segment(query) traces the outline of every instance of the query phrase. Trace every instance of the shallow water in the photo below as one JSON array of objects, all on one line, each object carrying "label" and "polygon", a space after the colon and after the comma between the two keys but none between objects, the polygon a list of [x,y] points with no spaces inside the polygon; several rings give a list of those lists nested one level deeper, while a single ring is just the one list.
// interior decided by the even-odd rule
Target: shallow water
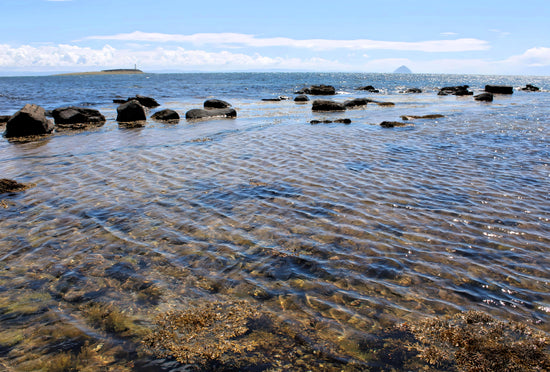
[{"label": "shallow water", "polygon": [[[0,329],[0,363],[25,370],[36,360],[83,345],[56,346],[56,336],[35,337],[50,325],[80,330],[89,337],[115,346],[128,340],[114,332],[98,332],[85,317],[89,303],[114,306],[148,329],[154,316],[170,309],[185,309],[190,301],[246,299],[292,322],[322,324],[317,335],[343,349],[348,359],[365,360],[354,344],[373,333],[397,323],[471,309],[482,310],[502,319],[523,322],[550,333],[550,245],[549,154],[550,80],[546,78],[425,75],[296,74],[183,74],[133,76],[1,78],[2,97],[0,113],[11,114],[29,100],[50,109],[68,104],[88,102],[108,116],[105,126],[87,132],[54,134],[46,139],[25,143],[0,140],[0,176],[35,185],[22,193],[0,196]],[[142,128],[118,127],[112,98],[139,94],[155,96],[163,106],[181,112],[200,106],[204,98],[213,97],[229,100],[238,110],[238,119],[161,124],[150,121]],[[311,113],[311,103],[263,102],[259,99],[289,94],[300,87],[321,82],[334,85],[340,92],[335,101],[364,96],[397,104],[393,107],[369,106],[336,114]],[[477,103],[470,97],[438,97],[436,87],[469,83],[477,93],[485,83],[511,84],[516,88],[530,82],[543,88],[543,92],[497,96],[492,104]],[[443,114],[445,118],[412,120],[413,125],[401,128],[383,128],[378,125],[382,120],[398,120],[401,115]],[[352,124],[308,124],[311,119],[351,118]],[[354,87],[370,84],[382,89],[381,95],[355,91]],[[423,87],[423,94],[399,94],[406,87]],[[72,90],[53,89],[72,85]]]}]

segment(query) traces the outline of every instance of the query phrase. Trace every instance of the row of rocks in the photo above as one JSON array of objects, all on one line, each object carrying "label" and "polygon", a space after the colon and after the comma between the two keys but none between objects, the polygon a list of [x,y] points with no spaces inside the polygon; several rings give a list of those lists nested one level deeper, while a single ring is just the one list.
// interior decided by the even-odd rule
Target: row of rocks
[{"label": "row of rocks", "polygon": [[312,104],[312,111],[344,111],[348,109],[358,108],[367,106],[368,103],[374,103],[380,106],[394,106],[395,104],[391,102],[382,102],[373,100],[366,98],[356,98],[342,102],[338,102],[330,100],[314,100]]}]

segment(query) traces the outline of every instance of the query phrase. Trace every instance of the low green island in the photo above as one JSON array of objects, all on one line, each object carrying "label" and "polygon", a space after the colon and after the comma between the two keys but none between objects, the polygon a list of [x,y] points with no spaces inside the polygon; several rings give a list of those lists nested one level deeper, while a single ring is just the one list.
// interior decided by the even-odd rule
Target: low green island
[{"label": "low green island", "polygon": [[111,69],[98,71],[84,72],[65,73],[61,74],[57,74],[54,76],[66,76],[87,75],[99,75],[120,74],[141,74],[145,73],[143,71],[136,68],[132,69]]}]

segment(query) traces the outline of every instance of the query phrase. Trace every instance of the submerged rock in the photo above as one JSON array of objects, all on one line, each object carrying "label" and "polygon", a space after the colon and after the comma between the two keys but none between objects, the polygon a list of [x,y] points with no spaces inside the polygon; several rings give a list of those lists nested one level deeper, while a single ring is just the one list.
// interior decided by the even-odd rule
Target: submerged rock
[{"label": "submerged rock", "polygon": [[315,111],[344,111],[347,109],[346,108],[343,103],[341,103],[329,100],[314,100],[312,106],[312,110]]},{"label": "submerged rock", "polygon": [[413,125],[409,123],[408,123],[392,121],[384,121],[380,123],[380,127],[381,126],[385,128],[401,127]]},{"label": "submerged rock", "polygon": [[52,132],[54,128],[54,125],[52,121],[47,119],[46,117],[44,108],[33,104],[26,104],[22,109],[9,118],[6,125],[5,137],[22,137],[27,136],[48,134]]},{"label": "submerged rock", "polygon": [[151,117],[152,119],[156,121],[167,122],[177,122],[181,119],[180,118],[179,114],[175,111],[170,109],[165,109],[154,113]]},{"label": "submerged rock", "polygon": [[463,96],[468,95],[473,95],[473,92],[472,92],[468,90],[469,86],[468,85],[464,85],[462,86],[457,86],[445,87],[441,88],[438,94],[442,96],[449,95]]},{"label": "submerged rock", "polygon": [[347,118],[342,118],[344,119],[328,120],[312,120],[311,119],[310,124],[314,125],[317,124],[327,124],[334,123],[351,124],[351,119]]},{"label": "submerged rock", "polygon": [[69,106],[71,107],[63,107],[52,110],[52,115],[54,119],[56,125],[84,124],[88,123],[97,124],[101,124],[105,123],[106,119],[98,110],[88,108]]},{"label": "submerged rock", "polygon": [[420,119],[432,119],[443,118],[446,116],[439,114],[430,114],[421,116],[411,115],[405,115],[401,116],[402,121],[403,120]]},{"label": "submerged rock", "polygon": [[19,183],[13,180],[7,179],[0,179],[0,194],[3,193],[8,193],[22,191],[28,188],[28,186],[24,184]]},{"label": "submerged rock", "polygon": [[493,94],[491,93],[482,93],[473,97],[477,101],[492,102],[493,100]]},{"label": "submerged rock", "polygon": [[513,87],[511,86],[502,86],[490,85],[486,85],[484,90],[489,93],[502,94],[513,94]]},{"label": "submerged rock", "polygon": [[209,99],[204,102],[203,107],[206,109],[213,109],[228,108],[232,106],[231,104],[225,101],[217,99]]},{"label": "submerged rock", "polygon": [[218,117],[233,118],[237,117],[237,113],[235,109],[231,108],[222,108],[220,109],[192,109],[186,112],[186,119],[198,119]]},{"label": "submerged rock", "polygon": [[133,100],[120,105],[117,109],[117,121],[122,122],[127,122],[146,121],[146,111],[144,107],[137,101]]}]

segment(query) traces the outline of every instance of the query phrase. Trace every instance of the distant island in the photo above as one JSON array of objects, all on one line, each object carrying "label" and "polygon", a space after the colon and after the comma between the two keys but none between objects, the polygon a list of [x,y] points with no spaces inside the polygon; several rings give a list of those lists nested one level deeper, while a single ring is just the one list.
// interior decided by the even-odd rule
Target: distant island
[{"label": "distant island", "polygon": [[403,65],[401,66],[394,71],[394,73],[412,73],[412,71],[407,67]]},{"label": "distant island", "polygon": [[85,75],[99,75],[120,74],[143,74],[144,72],[136,68],[132,69],[111,69],[92,72],[81,72],[69,73],[57,74],[54,76],[64,76]]}]

